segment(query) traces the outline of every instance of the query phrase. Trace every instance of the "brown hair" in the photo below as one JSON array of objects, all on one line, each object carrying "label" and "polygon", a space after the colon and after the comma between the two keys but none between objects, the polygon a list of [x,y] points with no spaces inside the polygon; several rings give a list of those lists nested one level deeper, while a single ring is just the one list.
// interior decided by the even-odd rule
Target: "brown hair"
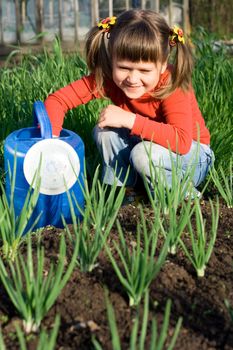
[{"label": "brown hair", "polygon": [[[94,72],[96,77],[97,89],[101,92],[103,89],[105,79],[112,79],[112,58],[125,59],[135,62],[141,61],[159,63],[165,63],[169,61],[173,64],[173,68],[170,79],[166,83],[166,85],[154,91],[153,96],[156,98],[164,98],[170,94],[179,87],[185,91],[189,90],[193,65],[192,54],[191,49],[188,42],[184,43],[178,42],[174,48],[169,45],[170,28],[163,17],[159,14],[150,10],[130,10],[124,12],[116,19],[116,23],[109,32],[99,29],[97,26],[91,29],[88,35],[86,43],[86,53],[87,63],[90,71]],[[171,49],[174,53],[171,56]]]}]

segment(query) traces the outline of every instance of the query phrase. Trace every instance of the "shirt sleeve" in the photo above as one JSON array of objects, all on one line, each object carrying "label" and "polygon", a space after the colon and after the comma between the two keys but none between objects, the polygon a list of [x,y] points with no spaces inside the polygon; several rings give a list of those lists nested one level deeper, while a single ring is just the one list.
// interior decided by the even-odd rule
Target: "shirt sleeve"
[{"label": "shirt sleeve", "polygon": [[144,117],[138,114],[136,114],[135,122],[131,131],[131,134],[137,135],[142,137],[142,139],[149,140],[159,144],[164,147],[169,148],[174,152],[181,154],[186,154],[190,149],[192,141],[192,119],[191,96],[191,92],[184,92],[180,89],[176,89],[170,96],[162,101],[161,106],[162,122],[159,122],[150,118]]},{"label": "shirt sleeve", "polygon": [[75,108],[81,104],[85,104],[94,98],[100,97],[96,91],[95,80],[93,74],[82,78],[64,87],[49,95],[46,99],[44,103],[49,117],[51,122],[52,128],[52,135],[59,136],[64,120],[65,114],[71,109]]}]

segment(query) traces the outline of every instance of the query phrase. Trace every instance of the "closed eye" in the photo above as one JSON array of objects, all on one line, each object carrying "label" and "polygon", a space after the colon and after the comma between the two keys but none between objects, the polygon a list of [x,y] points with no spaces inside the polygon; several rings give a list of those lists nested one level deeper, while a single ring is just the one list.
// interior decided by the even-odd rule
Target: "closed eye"
[{"label": "closed eye", "polygon": [[150,73],[152,71],[150,70],[139,70],[143,73]]},{"label": "closed eye", "polygon": [[116,68],[123,70],[131,70],[127,67],[123,66],[119,66]]}]

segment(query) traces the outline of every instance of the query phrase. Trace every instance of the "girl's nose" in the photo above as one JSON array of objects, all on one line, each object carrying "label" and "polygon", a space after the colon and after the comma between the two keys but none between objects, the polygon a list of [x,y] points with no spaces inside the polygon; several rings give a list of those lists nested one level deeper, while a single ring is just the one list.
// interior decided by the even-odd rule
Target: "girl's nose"
[{"label": "girl's nose", "polygon": [[131,84],[137,83],[138,81],[138,75],[137,71],[132,70],[132,71],[129,72],[127,77],[127,81]]}]

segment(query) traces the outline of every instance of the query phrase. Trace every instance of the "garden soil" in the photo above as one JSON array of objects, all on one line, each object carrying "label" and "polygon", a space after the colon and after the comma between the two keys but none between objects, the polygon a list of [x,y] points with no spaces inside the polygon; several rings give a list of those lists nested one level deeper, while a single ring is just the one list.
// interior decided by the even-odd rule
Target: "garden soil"
[{"label": "garden soil", "polygon": [[[152,317],[156,318],[159,330],[161,327],[166,303],[168,299],[172,299],[172,306],[167,340],[168,342],[173,333],[175,325],[179,317],[183,318],[182,326],[175,346],[175,350],[233,350],[233,322],[225,305],[225,299],[233,306],[233,222],[232,209],[227,208],[221,201],[218,232],[214,250],[206,270],[205,277],[198,278],[193,267],[180,249],[175,256],[168,255],[161,270],[150,286],[150,302],[149,325]],[[54,305],[50,310],[43,321],[42,325],[48,332],[52,330],[56,313],[61,316],[61,323],[57,339],[56,349],[63,350],[93,350],[92,340],[93,335],[101,343],[104,350],[109,350],[113,349],[109,330],[104,292],[107,287],[109,298],[114,308],[122,346],[122,350],[129,349],[130,334],[137,310],[129,307],[127,295],[124,291],[105,253],[103,251],[99,257],[97,267],[90,273],[81,273],[77,267]],[[0,286],[0,321],[7,350],[20,349],[15,331],[15,322],[22,324],[2,286]],[[118,217],[128,244],[133,245],[136,239],[136,226],[140,216],[138,205],[128,204],[121,208]],[[43,230],[41,234],[41,242],[45,248],[46,264],[56,260],[58,256],[60,237],[62,230],[49,227]],[[202,211],[205,218],[207,230],[211,228],[211,212],[209,201],[202,200]],[[27,340],[28,349],[36,350],[38,335],[30,335]],[[109,237],[109,244],[113,249],[113,240],[118,241],[118,233],[114,225]],[[144,207],[144,215],[148,220],[152,219],[153,213],[148,203]],[[149,344],[150,334],[150,326],[149,326],[146,344]],[[69,246],[68,260],[71,256],[73,250]],[[146,345],[145,350],[149,349],[149,345]],[[187,236],[187,243],[190,243]],[[22,251],[27,249],[22,247]]]}]

